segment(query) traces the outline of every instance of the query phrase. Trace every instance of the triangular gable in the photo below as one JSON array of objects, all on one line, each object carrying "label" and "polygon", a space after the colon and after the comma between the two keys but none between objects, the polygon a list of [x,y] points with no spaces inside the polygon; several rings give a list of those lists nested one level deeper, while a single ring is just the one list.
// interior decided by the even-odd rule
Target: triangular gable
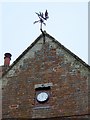
[{"label": "triangular gable", "polygon": [[[53,37],[47,33],[45,31],[44,34],[45,32],[45,37],[46,37],[52,40],[52,42],[56,43],[57,44],[68,53],[72,56],[78,61],[81,63],[90,70],[90,66],[87,64],[76,55],[70,51],[70,50],[65,47],[60,43]],[[14,65],[18,62],[19,62],[20,59],[33,47],[34,47],[37,42],[42,38],[43,40],[43,34],[41,34],[28,48],[17,58],[9,68],[8,70],[4,72],[2,76],[3,76],[10,70],[11,70]]]}]

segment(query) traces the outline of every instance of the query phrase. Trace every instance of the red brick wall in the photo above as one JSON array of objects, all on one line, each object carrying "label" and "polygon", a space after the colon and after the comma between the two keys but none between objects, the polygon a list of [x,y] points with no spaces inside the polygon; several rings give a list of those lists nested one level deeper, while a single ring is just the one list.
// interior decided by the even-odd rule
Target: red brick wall
[{"label": "red brick wall", "polygon": [[[19,63],[14,66],[9,73],[3,77],[3,81],[6,81],[3,91],[3,107],[2,105],[3,111],[3,118],[48,118],[52,117],[81,115],[88,114],[88,69],[73,57],[70,55],[63,49],[55,43],[51,42],[47,42],[43,45],[42,43],[42,49],[35,51],[34,56],[35,57],[30,58],[26,58],[23,60],[23,64],[19,65]],[[50,86],[50,90],[48,90],[49,95],[49,99],[47,102],[43,103],[38,103],[36,99],[36,96],[37,92],[35,89],[35,85],[42,84],[47,84],[52,82],[52,86]]]}]

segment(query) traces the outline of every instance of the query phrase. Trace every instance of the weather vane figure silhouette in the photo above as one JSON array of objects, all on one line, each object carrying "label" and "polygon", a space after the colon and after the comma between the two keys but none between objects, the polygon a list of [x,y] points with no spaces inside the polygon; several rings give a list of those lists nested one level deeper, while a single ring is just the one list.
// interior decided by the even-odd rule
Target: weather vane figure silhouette
[{"label": "weather vane figure silhouette", "polygon": [[40,28],[41,32],[43,32],[42,28],[42,24],[46,25],[44,21],[48,19],[49,18],[47,10],[46,10],[44,15],[43,12],[42,12],[37,13],[36,11],[37,16],[38,14],[39,20],[34,22],[34,24],[40,22]]}]

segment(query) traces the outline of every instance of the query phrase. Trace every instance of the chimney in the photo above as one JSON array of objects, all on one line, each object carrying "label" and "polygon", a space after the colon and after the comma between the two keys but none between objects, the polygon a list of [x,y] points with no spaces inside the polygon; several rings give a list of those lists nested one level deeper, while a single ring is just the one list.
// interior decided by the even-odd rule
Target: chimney
[{"label": "chimney", "polygon": [[4,61],[4,66],[8,67],[10,64],[11,56],[13,56],[9,53],[5,53],[4,56],[5,54]]}]

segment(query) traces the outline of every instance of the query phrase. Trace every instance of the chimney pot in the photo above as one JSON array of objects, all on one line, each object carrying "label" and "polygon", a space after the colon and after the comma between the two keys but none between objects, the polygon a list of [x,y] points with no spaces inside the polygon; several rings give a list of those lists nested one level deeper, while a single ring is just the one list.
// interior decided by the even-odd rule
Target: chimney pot
[{"label": "chimney pot", "polygon": [[10,64],[11,56],[13,56],[9,53],[5,53],[4,56],[5,54],[4,61],[4,66],[9,66]]}]

